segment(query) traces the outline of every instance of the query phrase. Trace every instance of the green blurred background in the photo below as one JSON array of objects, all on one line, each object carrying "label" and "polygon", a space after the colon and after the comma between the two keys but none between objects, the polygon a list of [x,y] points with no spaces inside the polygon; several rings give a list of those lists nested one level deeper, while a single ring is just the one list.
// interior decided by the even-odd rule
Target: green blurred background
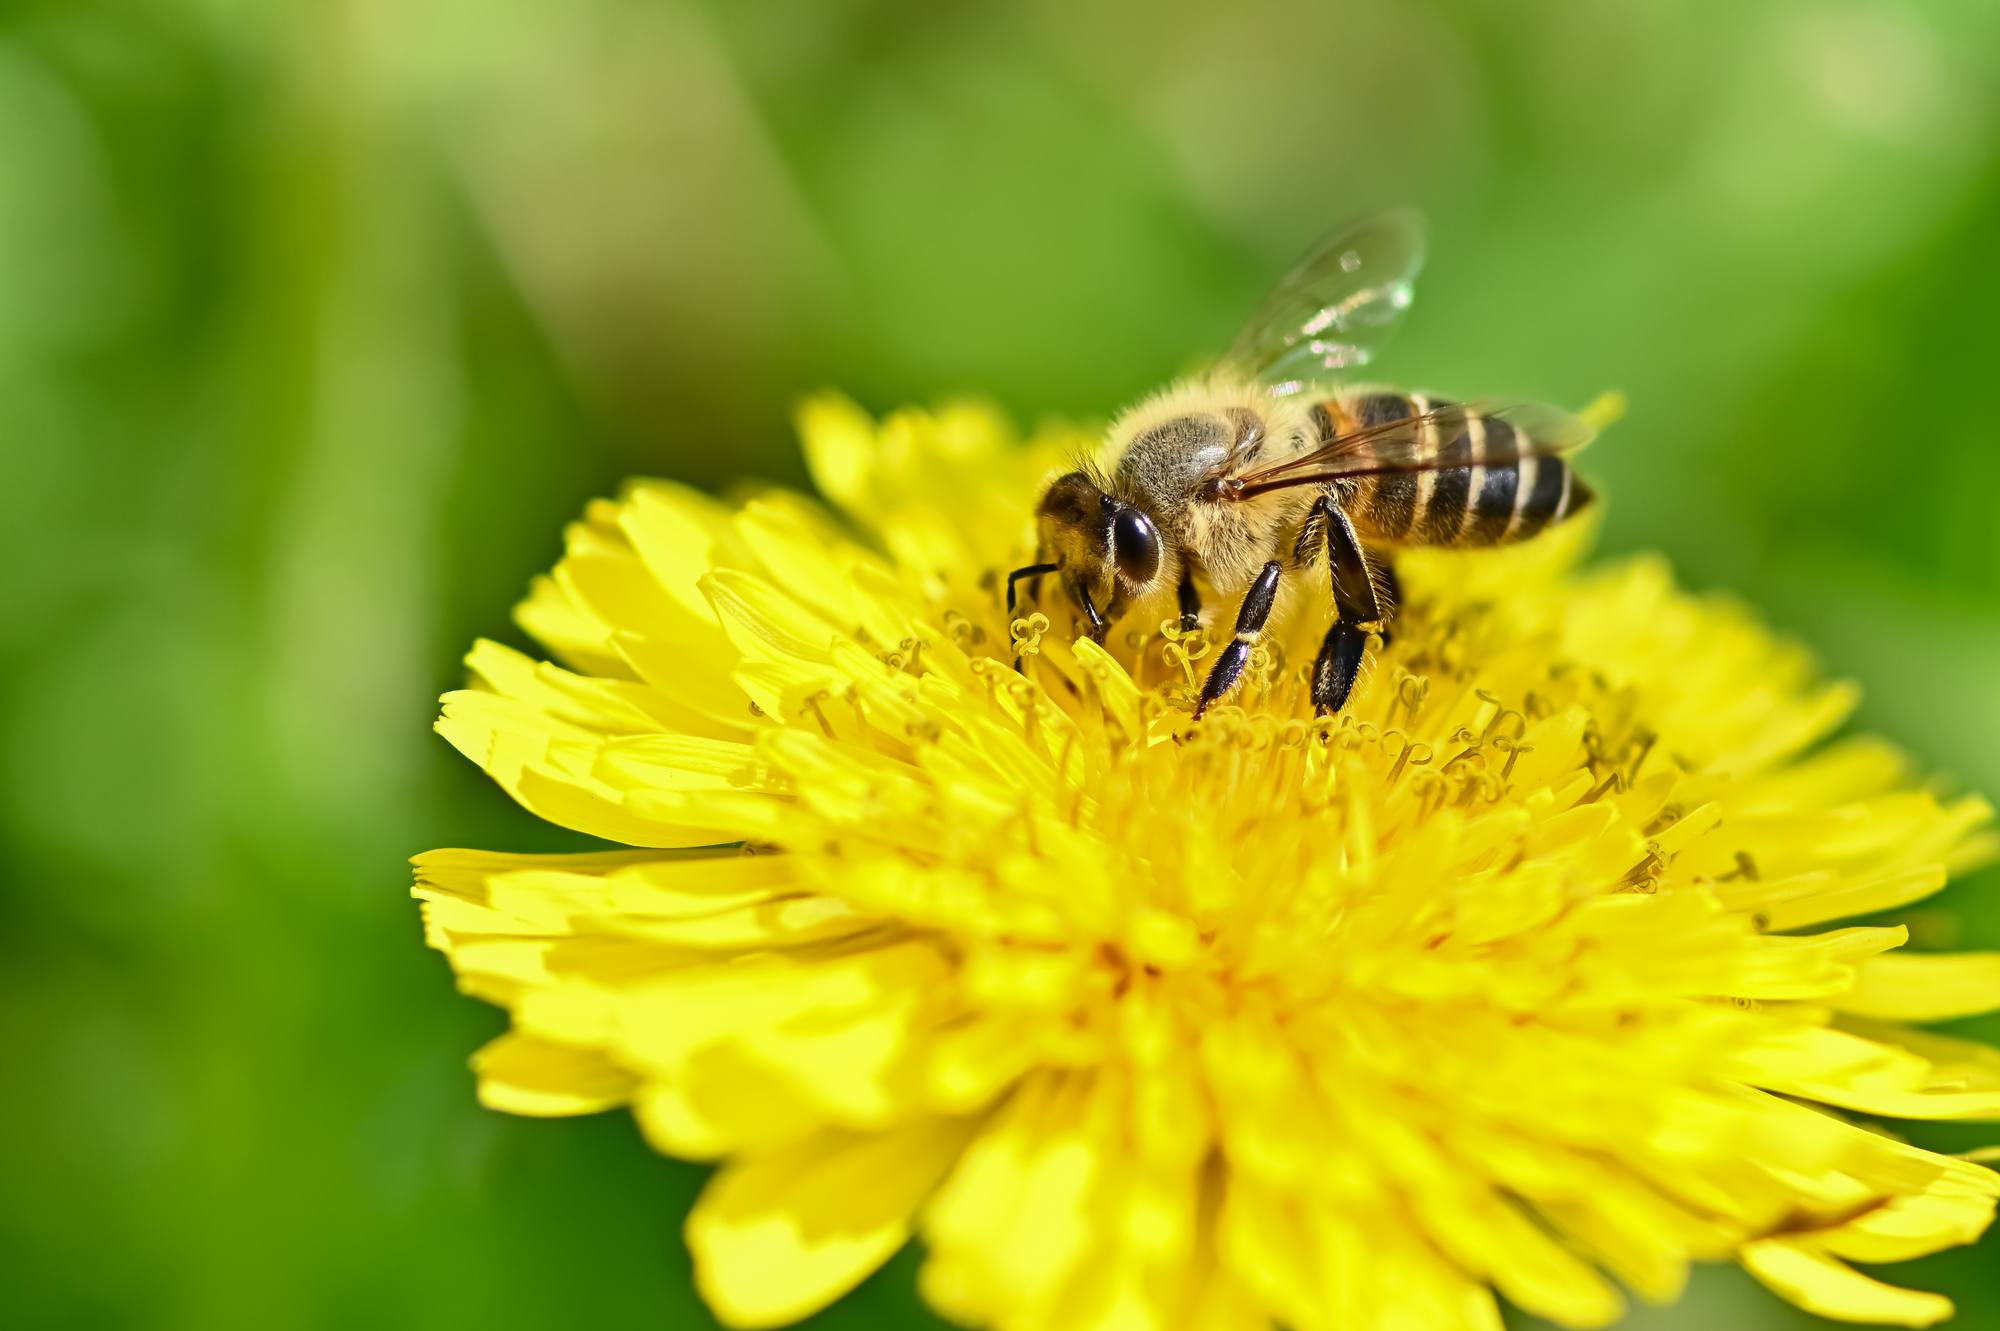
[{"label": "green blurred background", "polygon": [[[0,1324],[31,1328],[545,1328],[708,1326],[689,1290],[677,1225],[702,1171],[650,1155],[624,1116],[529,1122],[477,1109],[464,1057],[502,1024],[422,948],[403,857],[439,844],[537,851],[579,843],[522,815],[427,729],[473,635],[513,639],[507,611],[581,504],[631,473],[804,481],[785,418],[799,392],[833,382],[875,409],[977,389],[1020,415],[1096,417],[1222,344],[1260,293],[1315,233],[1347,213],[1407,200],[1433,216],[1433,261],[1384,376],[1459,394],[1525,393],[1575,405],[1617,385],[1633,410],[1586,459],[1609,496],[1608,549],[1663,548],[1692,585],[1734,587],[1867,688],[1862,719],[1965,783],[2000,792],[2000,418],[1988,398],[2000,345],[2000,15],[1991,2],[1076,0],[740,0],[33,0],[0,6],[0,1141]],[[1681,1310],[1634,1317],[1648,1329],[1814,1326],[1726,1268],[1702,1274]],[[1907,915],[1921,946],[2000,947],[1992,872]],[[1965,1327],[2000,1325],[1993,1242],[1893,1272],[1957,1296]],[[907,1252],[821,1324],[922,1325]],[[1897,1126],[1922,1143],[1964,1150],[2000,1128]]]}]

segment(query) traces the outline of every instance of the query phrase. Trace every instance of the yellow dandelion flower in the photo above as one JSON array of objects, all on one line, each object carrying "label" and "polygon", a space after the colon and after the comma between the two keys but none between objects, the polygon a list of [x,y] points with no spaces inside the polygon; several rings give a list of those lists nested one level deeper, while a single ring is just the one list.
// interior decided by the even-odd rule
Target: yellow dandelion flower
[{"label": "yellow dandelion flower", "polygon": [[1901,954],[1902,928],[1824,926],[1919,899],[1994,849],[1982,800],[1938,801],[1883,743],[1855,739],[1814,750],[1854,702],[1733,604],[1681,594],[1656,559],[1577,573],[1578,523],[1509,550],[1407,553],[1398,629],[1337,719],[1313,719],[1302,676],[1315,644],[1280,631],[1259,654],[1236,701],[1192,724],[1188,701],[1207,643],[1165,625],[1098,645],[1036,616],[1007,623],[995,575],[1026,560],[1037,483],[1086,441],[1052,430],[1022,447],[988,411],[902,412],[878,426],[842,400],[817,400],[801,418],[814,474],[852,528],[784,492],[729,508],[676,485],[646,481],[591,507],[518,615],[561,665],[481,641],[437,728],[533,813],[636,849],[566,857],[441,850],[417,859],[429,935],[472,993],[509,1009],[513,1029],[475,1057],[484,1103],[521,1114],[581,1114],[627,1104],[660,1151],[721,1164],[685,1225],[701,1293],[730,1326],[779,1326],[831,1302],[920,1232],[924,1296],[947,1316],[1003,1328],[1497,1329],[1496,1296],[1570,1327],[1616,1319],[1619,1282],[1649,1302],[1674,1299],[1691,1260],[1736,1259],[1795,1304],[1836,1318],[1922,1327],[1950,1315],[1949,1301],[1856,1272],[1973,1240],[1991,1219],[2000,1178],[1979,1165],[1913,1148],[1853,1117],[2000,1119],[2000,1053],[1907,1025],[2000,1007],[2000,958]]}]

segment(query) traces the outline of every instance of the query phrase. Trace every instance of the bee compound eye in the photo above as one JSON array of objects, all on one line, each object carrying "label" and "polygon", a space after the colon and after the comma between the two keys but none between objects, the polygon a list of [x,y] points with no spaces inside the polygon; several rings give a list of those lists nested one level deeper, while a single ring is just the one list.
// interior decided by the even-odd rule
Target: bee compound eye
[{"label": "bee compound eye", "polygon": [[1152,522],[1144,513],[1128,506],[1119,512],[1113,522],[1113,548],[1118,571],[1127,579],[1136,583],[1149,583],[1158,572],[1161,558],[1160,541]]}]

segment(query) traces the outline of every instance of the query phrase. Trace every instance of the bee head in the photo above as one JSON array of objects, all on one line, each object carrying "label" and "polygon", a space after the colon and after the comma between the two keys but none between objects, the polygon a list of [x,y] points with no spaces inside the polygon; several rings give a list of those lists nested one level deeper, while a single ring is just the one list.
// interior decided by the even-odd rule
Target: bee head
[{"label": "bee head", "polygon": [[1094,636],[1101,640],[1107,627],[1131,604],[1155,588],[1164,561],[1162,543],[1154,520],[1141,509],[1110,496],[1084,472],[1073,472],[1053,481],[1037,508],[1042,547],[1058,566],[1063,586],[1091,622]]}]

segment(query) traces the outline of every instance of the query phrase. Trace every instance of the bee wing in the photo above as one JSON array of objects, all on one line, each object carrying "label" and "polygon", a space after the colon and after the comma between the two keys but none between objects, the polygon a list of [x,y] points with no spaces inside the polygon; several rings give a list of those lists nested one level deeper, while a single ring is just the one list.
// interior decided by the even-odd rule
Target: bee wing
[{"label": "bee wing", "polygon": [[[1237,498],[1249,498],[1260,493],[1358,476],[1441,471],[1476,465],[1503,466],[1530,457],[1567,456],[1585,447],[1595,436],[1594,427],[1576,415],[1543,403],[1489,401],[1442,404],[1420,415],[1359,428],[1340,435],[1309,452],[1240,475]],[[1480,438],[1475,448],[1475,420]]]},{"label": "bee wing", "polygon": [[1281,394],[1295,392],[1335,371],[1368,363],[1387,340],[1412,300],[1414,280],[1425,258],[1425,226],[1415,210],[1402,209],[1366,216],[1334,229],[1318,241],[1259,307],[1224,359],[1229,364]]}]

